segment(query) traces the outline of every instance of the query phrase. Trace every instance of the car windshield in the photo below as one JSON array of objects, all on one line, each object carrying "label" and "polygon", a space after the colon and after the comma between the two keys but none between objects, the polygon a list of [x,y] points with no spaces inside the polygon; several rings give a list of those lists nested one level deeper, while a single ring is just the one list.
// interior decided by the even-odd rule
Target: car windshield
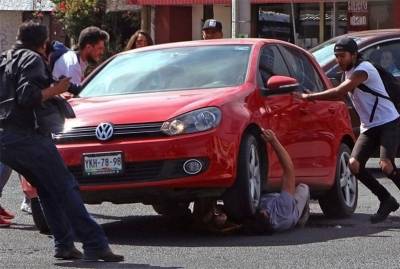
[{"label": "car windshield", "polygon": [[[342,37],[338,37],[329,40],[315,47],[310,50],[316,59],[318,63],[322,66],[334,60],[335,58],[334,51],[334,47],[335,43]],[[355,41],[359,44],[361,42],[361,38],[355,38],[353,37]]]},{"label": "car windshield", "polygon": [[182,89],[188,90],[195,89],[216,88],[234,86],[242,84],[245,80],[251,47],[250,45],[215,45],[209,46],[185,47],[162,49],[125,54],[121,54],[111,61],[90,80],[85,86],[80,95],[82,97],[89,97],[149,92],[158,92]]}]

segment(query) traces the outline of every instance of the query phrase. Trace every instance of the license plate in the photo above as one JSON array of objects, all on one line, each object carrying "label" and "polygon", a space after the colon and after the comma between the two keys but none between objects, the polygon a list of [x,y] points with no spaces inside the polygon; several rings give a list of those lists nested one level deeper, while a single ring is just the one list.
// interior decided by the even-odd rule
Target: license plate
[{"label": "license plate", "polygon": [[110,175],[121,174],[123,171],[123,157],[122,152],[105,152],[101,153],[89,153],[83,155],[83,167],[84,175],[88,176],[97,175]]}]

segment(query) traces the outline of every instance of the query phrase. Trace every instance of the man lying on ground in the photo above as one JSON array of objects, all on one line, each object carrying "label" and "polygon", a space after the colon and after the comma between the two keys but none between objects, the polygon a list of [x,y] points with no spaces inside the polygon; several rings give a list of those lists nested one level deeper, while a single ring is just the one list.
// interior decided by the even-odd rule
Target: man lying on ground
[{"label": "man lying on ground", "polygon": [[270,143],[278,158],[283,171],[281,193],[270,193],[264,194],[261,198],[260,205],[255,216],[244,221],[243,225],[236,224],[229,221],[223,209],[220,205],[214,205],[211,210],[202,217],[202,221],[210,231],[228,232],[244,228],[247,232],[256,233],[266,233],[279,232],[291,229],[297,226],[303,227],[306,223],[310,215],[309,206],[310,194],[308,186],[302,183],[296,186],[294,166],[288,153],[281,144],[272,130],[263,130],[262,137],[267,143]]}]

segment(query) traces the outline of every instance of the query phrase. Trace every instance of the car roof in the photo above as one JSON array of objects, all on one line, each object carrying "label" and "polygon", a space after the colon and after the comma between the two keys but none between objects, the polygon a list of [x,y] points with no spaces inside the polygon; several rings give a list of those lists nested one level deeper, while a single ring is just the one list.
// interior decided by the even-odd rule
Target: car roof
[{"label": "car roof", "polygon": [[336,37],[335,40],[339,39],[343,37],[350,37],[358,39],[360,39],[359,45],[363,46],[364,44],[368,44],[375,41],[380,40],[389,39],[399,37],[400,39],[400,29],[383,29],[379,30],[372,30],[356,32],[348,33],[341,36]]},{"label": "car roof", "polygon": [[400,36],[400,29],[395,28],[393,29],[387,29],[373,30],[354,32],[343,35],[346,36],[346,35],[348,36],[361,37],[359,38],[378,36],[376,35],[382,36],[393,35]]},{"label": "car roof", "polygon": [[125,52],[124,53],[144,51],[170,48],[179,47],[201,46],[218,45],[252,45],[270,43],[277,43],[286,44],[291,46],[295,46],[293,44],[283,41],[274,39],[252,38],[240,38],[230,39],[226,38],[226,39],[199,40],[193,41],[189,41],[169,43],[144,47]]}]

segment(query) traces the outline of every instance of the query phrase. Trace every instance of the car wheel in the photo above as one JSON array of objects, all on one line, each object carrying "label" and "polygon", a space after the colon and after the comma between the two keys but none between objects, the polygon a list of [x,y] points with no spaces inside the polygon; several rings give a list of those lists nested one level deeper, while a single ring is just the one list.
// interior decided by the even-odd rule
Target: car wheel
[{"label": "car wheel", "polygon": [[243,138],[240,146],[237,167],[237,177],[233,186],[226,191],[223,198],[224,202],[224,206],[231,217],[235,219],[241,219],[255,214],[260,202],[262,189],[265,178],[265,169],[266,163],[265,158],[262,157],[260,145],[254,134],[250,133],[246,133]]},{"label": "car wheel", "polygon": [[36,196],[35,198],[31,198],[31,207],[33,220],[35,225],[40,232],[40,233],[49,234],[50,232],[50,230],[44,215],[39,199]]},{"label": "car wheel", "polygon": [[152,206],[156,213],[157,213],[164,216],[173,217],[180,217],[187,216],[191,214],[191,212],[189,208],[189,203],[185,202],[165,202],[167,203],[157,204],[153,204]]},{"label": "car wheel", "polygon": [[325,196],[320,198],[319,201],[322,210],[325,215],[329,217],[343,218],[351,216],[354,212],[357,206],[358,192],[358,185],[356,177],[350,172],[349,166],[349,162],[351,150],[347,145],[341,144],[336,166],[335,182],[333,187]]}]

